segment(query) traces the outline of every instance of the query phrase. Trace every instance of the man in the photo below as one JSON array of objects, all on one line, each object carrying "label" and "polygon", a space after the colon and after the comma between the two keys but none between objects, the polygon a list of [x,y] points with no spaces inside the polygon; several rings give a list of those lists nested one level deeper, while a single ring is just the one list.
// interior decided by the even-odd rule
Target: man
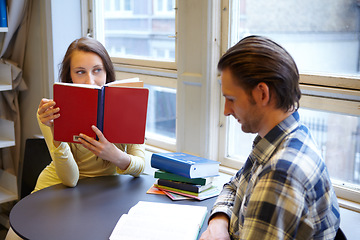
[{"label": "man", "polygon": [[295,63],[291,56],[280,46],[271,40],[257,36],[250,36],[242,40],[227,51],[218,63],[218,68],[222,74],[222,92],[226,100],[224,114],[231,115],[237,119],[244,132],[258,134],[254,141],[252,151],[244,165],[234,177],[225,185],[212,210],[207,230],[201,236],[200,240],[220,239],[334,239],[339,226],[340,220],[338,203],[324,162],[314,140],[306,127],[300,123],[298,110],[301,93],[299,87],[299,74]]}]

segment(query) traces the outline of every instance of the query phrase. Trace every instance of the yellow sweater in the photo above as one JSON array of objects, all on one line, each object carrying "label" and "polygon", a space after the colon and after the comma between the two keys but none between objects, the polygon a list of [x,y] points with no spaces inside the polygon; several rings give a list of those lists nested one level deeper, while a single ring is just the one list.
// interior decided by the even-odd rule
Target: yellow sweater
[{"label": "yellow sweater", "polygon": [[125,170],[121,170],[111,163],[106,163],[80,144],[68,143],[62,142],[58,148],[55,147],[53,143],[53,136],[50,128],[40,122],[38,114],[37,116],[38,122],[42,133],[44,137],[52,159],[52,161],[40,174],[33,192],[60,183],[70,187],[75,187],[79,179],[79,178],[111,175],[120,174],[130,174],[134,176],[138,176],[143,172],[145,164],[145,148],[144,144],[115,144],[119,149],[126,152],[130,155],[131,159],[129,167]]}]

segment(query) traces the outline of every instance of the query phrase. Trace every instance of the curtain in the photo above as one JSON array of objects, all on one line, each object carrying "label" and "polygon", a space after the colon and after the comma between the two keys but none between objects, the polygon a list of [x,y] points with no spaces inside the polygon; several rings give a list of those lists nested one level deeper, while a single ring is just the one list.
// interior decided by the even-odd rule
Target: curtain
[{"label": "curtain", "polygon": [[8,32],[0,34],[4,34],[0,57],[0,64],[5,64],[9,66],[11,70],[12,90],[2,91],[0,93],[0,118],[12,121],[14,122],[15,134],[15,146],[10,148],[0,148],[0,167],[1,168],[15,175],[18,171],[20,160],[20,146],[21,142],[20,119],[20,112],[18,100],[19,92],[27,89],[26,85],[22,77],[22,70],[30,21],[32,0],[7,0],[8,8]]}]

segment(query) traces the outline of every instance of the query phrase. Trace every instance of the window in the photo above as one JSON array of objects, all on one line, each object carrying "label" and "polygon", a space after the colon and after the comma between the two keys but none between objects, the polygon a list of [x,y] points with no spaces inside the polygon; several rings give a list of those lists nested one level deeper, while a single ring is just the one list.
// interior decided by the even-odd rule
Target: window
[{"label": "window", "polygon": [[104,2],[104,12],[110,17],[116,17],[117,14],[131,14],[133,11],[133,0],[107,0],[105,1]]},{"label": "window", "polygon": [[176,142],[176,80],[177,75],[176,72],[176,9],[174,0],[141,0],[137,1],[131,0],[93,0],[93,6],[94,37],[103,43],[112,58],[117,74],[117,79],[121,79],[133,77],[138,77],[145,83],[145,87],[149,88],[149,99],[146,134],[147,143],[152,145],[174,151]]},{"label": "window", "polygon": [[[293,57],[299,67],[302,96],[299,110],[301,119],[310,129],[321,150],[334,185],[347,189],[353,193],[350,197],[346,194],[345,198],[358,202],[360,198],[360,76],[359,48],[360,44],[359,38],[360,31],[358,22],[360,18],[359,6],[351,0],[339,1],[332,1],[320,0],[315,2],[310,0],[280,1],[261,0],[257,1],[239,0],[241,1],[229,0],[229,39],[224,51],[244,37],[253,34],[266,36],[281,44]],[[256,135],[242,133],[240,125],[233,118],[220,116],[226,124],[219,134],[226,140],[224,146],[220,147],[219,152],[223,164],[238,169],[245,160],[251,150],[252,141]]]},{"label": "window", "polygon": [[172,15],[174,14],[175,2],[174,0],[155,0],[154,3],[154,11],[155,15]]},{"label": "window", "polygon": [[360,116],[354,116],[347,114],[342,114],[334,112],[321,111],[314,109],[306,108],[302,108],[299,110],[303,123],[308,126],[318,145],[319,146],[328,168],[331,177],[338,182],[339,180],[347,183],[360,185]]},{"label": "window", "polygon": [[145,64],[154,67],[159,67],[175,69],[175,42],[176,38],[175,11],[175,0],[157,0],[149,1],[143,0],[139,1],[127,0],[113,0],[109,1],[95,0],[95,37],[103,43],[113,58],[115,63],[128,63],[143,66],[145,61],[149,61]]},{"label": "window", "polygon": [[157,139],[161,138],[166,142],[175,140],[176,136],[176,89],[150,85],[145,85],[149,90],[149,106],[154,106],[150,108],[147,114],[147,136],[153,136],[150,138]]},{"label": "window", "polygon": [[277,1],[258,0],[258,1],[241,0],[239,1],[231,1],[232,18],[230,22],[237,23],[232,25],[231,33],[232,37],[229,43],[232,45],[243,37],[252,34],[264,35],[282,44],[291,54],[295,60],[301,72],[320,73],[359,75],[359,23],[360,16],[359,11],[359,7],[353,0],[333,1],[319,0],[315,2],[310,0],[295,0],[290,2],[285,0]]}]

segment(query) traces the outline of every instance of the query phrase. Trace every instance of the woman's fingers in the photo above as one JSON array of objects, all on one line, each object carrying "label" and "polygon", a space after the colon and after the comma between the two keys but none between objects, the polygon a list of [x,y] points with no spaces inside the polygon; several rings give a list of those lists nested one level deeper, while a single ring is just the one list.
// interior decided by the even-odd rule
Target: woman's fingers
[{"label": "woman's fingers", "polygon": [[48,99],[43,98],[45,99],[42,99],[39,105],[38,112],[39,118],[42,123],[46,125],[51,126],[53,122],[53,120],[58,118],[60,117],[59,110],[60,112],[60,108],[58,107],[54,107],[56,103],[52,100]]},{"label": "woman's fingers", "polygon": [[102,142],[107,141],[103,134],[96,126],[92,125],[91,129],[92,127],[92,129],[98,137],[99,141]]}]

